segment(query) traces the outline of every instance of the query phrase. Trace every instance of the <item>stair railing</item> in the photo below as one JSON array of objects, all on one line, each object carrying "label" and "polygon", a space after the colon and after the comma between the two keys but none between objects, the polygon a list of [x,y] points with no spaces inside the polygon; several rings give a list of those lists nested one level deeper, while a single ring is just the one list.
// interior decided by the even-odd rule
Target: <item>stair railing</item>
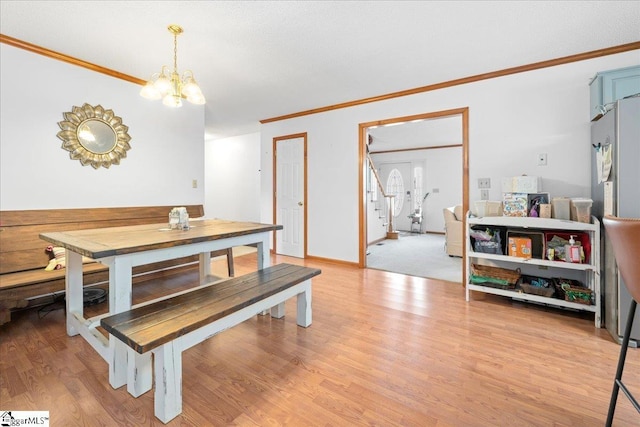
[{"label": "stair railing", "polygon": [[397,235],[397,232],[394,225],[395,205],[394,201],[395,195],[386,194],[385,190],[382,184],[372,159],[367,152],[367,158],[370,166],[382,195],[387,201],[389,209],[389,215],[387,233],[388,238],[390,234]]}]

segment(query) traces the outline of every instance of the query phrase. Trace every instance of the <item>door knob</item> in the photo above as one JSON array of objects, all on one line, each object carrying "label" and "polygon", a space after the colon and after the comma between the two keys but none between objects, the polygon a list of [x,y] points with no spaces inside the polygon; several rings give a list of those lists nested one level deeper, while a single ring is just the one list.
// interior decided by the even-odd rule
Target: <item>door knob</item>
[{"label": "door knob", "polygon": [[300,202],[298,202],[298,206],[303,206],[303,204],[300,200]]}]

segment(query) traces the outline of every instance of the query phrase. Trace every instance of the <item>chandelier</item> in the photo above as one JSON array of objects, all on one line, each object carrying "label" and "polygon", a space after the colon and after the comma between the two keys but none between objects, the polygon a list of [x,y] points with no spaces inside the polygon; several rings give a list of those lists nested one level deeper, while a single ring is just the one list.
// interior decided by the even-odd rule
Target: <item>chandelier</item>
[{"label": "chandelier", "polygon": [[182,106],[182,97],[185,97],[189,102],[199,105],[205,104],[205,99],[199,87],[196,82],[192,70],[187,70],[180,76],[177,69],[177,36],[181,34],[183,30],[180,26],[173,24],[168,26],[168,31],[173,34],[174,40],[174,56],[173,71],[169,72],[168,66],[163,65],[160,73],[154,73],[151,78],[140,91],[140,95],[145,98],[153,100],[162,99],[164,105],[171,107],[177,108]]}]

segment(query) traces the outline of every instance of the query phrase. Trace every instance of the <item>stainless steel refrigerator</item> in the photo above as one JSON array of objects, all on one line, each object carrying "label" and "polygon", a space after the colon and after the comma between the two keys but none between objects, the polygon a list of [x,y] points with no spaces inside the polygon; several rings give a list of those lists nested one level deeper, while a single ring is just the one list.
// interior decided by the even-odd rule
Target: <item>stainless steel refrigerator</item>
[{"label": "stainless steel refrigerator", "polygon": [[[591,125],[592,159],[591,163],[592,177],[591,189],[593,202],[592,214],[601,220],[603,215],[608,214],[621,217],[640,218],[640,97],[636,96],[616,101],[612,109]],[[603,228],[601,234],[601,287],[604,293],[604,312],[605,326],[616,341],[621,342],[628,316],[628,311],[632,299],[617,270],[611,244]],[[630,345],[636,347],[640,344],[640,310],[636,310]],[[640,254],[637,255],[640,263]]]}]

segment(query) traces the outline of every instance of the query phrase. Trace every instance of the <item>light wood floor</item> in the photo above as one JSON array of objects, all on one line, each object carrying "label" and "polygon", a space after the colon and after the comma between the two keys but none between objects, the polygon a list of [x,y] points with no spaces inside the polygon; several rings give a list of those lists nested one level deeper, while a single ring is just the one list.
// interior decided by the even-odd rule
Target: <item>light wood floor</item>
[{"label": "light wood floor", "polygon": [[[313,325],[306,330],[295,325],[295,303],[288,303],[284,320],[259,315],[183,353],[183,413],[169,426],[360,426],[604,426],[619,348],[604,329],[595,330],[592,315],[550,309],[478,293],[470,303],[466,303],[461,285],[319,262],[305,262],[323,270],[313,281]],[[66,336],[63,310],[55,311],[40,319],[36,310],[15,314],[12,322],[0,327],[0,410],[49,410],[52,426],[136,426],[163,425],[154,417],[152,391],[135,400],[123,387],[114,391],[108,383],[107,365],[82,338]],[[134,288],[134,303],[192,284],[198,279],[196,272],[165,281],[140,284]],[[640,418],[625,396],[620,396],[614,426],[640,426]],[[640,350],[632,349],[627,360],[625,381],[640,396]],[[237,275],[256,269],[255,253],[236,258]],[[272,262],[305,263],[295,258],[273,257]],[[214,261],[214,272],[223,276],[225,268],[221,261]],[[92,307],[93,315],[105,305]]]}]

